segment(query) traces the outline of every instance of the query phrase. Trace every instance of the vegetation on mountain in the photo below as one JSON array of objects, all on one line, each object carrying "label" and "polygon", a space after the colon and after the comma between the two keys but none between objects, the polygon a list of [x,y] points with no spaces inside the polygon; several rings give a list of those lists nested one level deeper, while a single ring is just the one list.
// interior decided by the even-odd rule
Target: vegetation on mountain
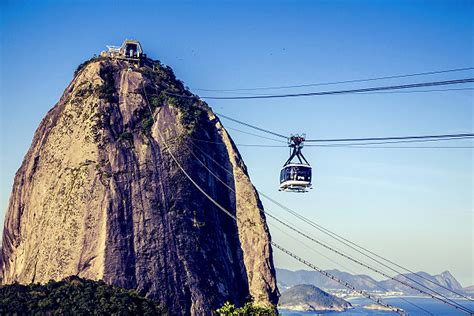
[{"label": "vegetation on mountain", "polygon": [[274,309],[270,307],[260,307],[255,305],[250,302],[247,303],[243,306],[239,308],[235,307],[235,305],[229,302],[225,302],[225,304],[220,308],[215,311],[222,316],[231,316],[235,315],[242,316],[274,316],[278,315]]},{"label": "vegetation on mountain", "polygon": [[114,103],[118,102],[117,92],[116,90],[114,76],[114,71],[115,71],[113,67],[105,67],[100,69],[99,75],[104,80],[103,84],[96,86],[97,94],[100,99],[105,99],[109,103]]},{"label": "vegetation on mountain", "polygon": [[279,306],[284,309],[303,311],[318,311],[327,310],[342,311],[351,307],[350,303],[342,299],[332,295],[312,285],[300,284],[302,285],[297,285],[283,292],[279,301]]},{"label": "vegetation on mountain", "polygon": [[[149,59],[137,64],[114,58],[98,58],[81,68],[58,101],[41,122],[33,138],[33,142],[16,174],[5,222],[0,263],[0,284],[28,284],[32,281],[43,283],[77,275],[145,293],[148,298],[158,302],[173,315],[196,315],[215,310],[227,300],[239,307],[244,305],[250,295],[255,298],[255,305],[266,306],[277,303],[278,297],[269,232],[258,195],[248,176],[246,167],[231,138],[211,109],[187,90],[168,67]],[[197,185],[245,225],[239,225],[211,203],[179,168],[184,169]],[[195,146],[212,156],[213,163],[194,158],[191,152]],[[234,183],[235,192],[214,183],[213,175]],[[27,289],[20,287],[24,299],[21,307],[27,307],[32,295]],[[16,302],[5,300],[4,308]],[[195,145],[193,139],[205,140]],[[37,307],[34,298],[31,309]],[[79,309],[78,314],[90,314]],[[108,314],[121,313],[107,310]]]},{"label": "vegetation on mountain", "polygon": [[[148,59],[147,61],[148,65],[139,69],[143,76],[151,82],[151,85],[146,86],[143,91],[151,108],[151,112],[154,112],[156,108],[166,103],[180,110],[180,121],[187,130],[188,134],[192,134],[195,130],[196,124],[200,118],[203,118],[208,107],[206,103],[193,97],[193,94],[184,86],[183,82],[177,79],[171,67],[162,65],[159,61]],[[145,120],[147,120],[149,114],[145,114]],[[141,126],[148,126],[146,123]]]},{"label": "vegetation on mountain", "polygon": [[134,291],[108,285],[101,281],[86,280],[76,276],[70,276],[61,281],[51,281],[43,285],[39,284],[22,285],[18,284],[5,285],[0,287],[0,314],[35,315],[65,314],[86,315],[164,315],[166,314],[158,304],[150,300],[140,296]]}]

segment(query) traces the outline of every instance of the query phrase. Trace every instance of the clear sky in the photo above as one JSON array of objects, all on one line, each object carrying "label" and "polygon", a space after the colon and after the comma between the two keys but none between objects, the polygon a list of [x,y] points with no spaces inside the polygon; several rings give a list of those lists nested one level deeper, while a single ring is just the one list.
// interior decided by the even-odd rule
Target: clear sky
[{"label": "clear sky", "polygon": [[[5,1],[1,1],[1,83],[0,212],[4,218],[14,176],[29,146],[36,128],[46,113],[58,100],[78,64],[103,50],[107,44],[120,44],[126,37],[139,39],[148,55],[172,67],[185,84],[201,95],[218,94],[194,90],[199,88],[224,89],[286,85],[345,80],[473,66],[474,11],[472,1],[196,1],[181,2],[133,1]],[[259,189],[321,224],[412,269],[436,274],[448,269],[465,286],[474,284],[473,231],[473,149],[395,149],[305,148],[304,153],[313,166],[315,189],[305,195],[277,192],[279,170],[289,154],[286,148],[240,147],[252,180]],[[446,92],[326,96],[309,98],[207,102],[218,112],[280,133],[305,132],[309,138],[365,137],[473,132],[473,91]],[[282,233],[269,221],[273,239],[324,268],[341,268],[340,263],[353,272],[364,273],[368,272],[318,248],[313,247],[333,262]],[[279,92],[300,92],[471,77],[473,72],[458,73],[371,83],[287,90]],[[230,130],[237,144],[274,144],[270,142]],[[302,267],[275,250],[276,266],[294,269]],[[267,210],[287,219],[291,217],[264,201]],[[222,120],[227,127],[244,128],[231,122]],[[472,141],[446,144],[473,146]]]}]

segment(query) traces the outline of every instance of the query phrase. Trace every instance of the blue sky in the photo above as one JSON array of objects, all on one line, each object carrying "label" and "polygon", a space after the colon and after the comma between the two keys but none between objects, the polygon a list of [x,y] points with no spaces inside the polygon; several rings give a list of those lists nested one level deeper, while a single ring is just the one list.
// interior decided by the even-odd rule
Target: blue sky
[{"label": "blue sky", "polygon": [[[36,128],[47,111],[56,103],[78,64],[103,50],[107,44],[120,44],[126,38],[138,38],[149,56],[171,66],[188,87],[200,95],[219,94],[195,90],[200,88],[225,89],[312,83],[375,77],[473,66],[473,6],[471,1],[201,1],[173,2],[133,1],[3,1],[1,5],[1,91],[0,214],[4,218],[14,176],[29,146]],[[252,180],[259,189],[321,224],[415,270],[439,273],[449,269],[465,286],[474,284],[473,231],[473,153],[471,149],[393,149],[305,148],[304,153],[313,166],[315,189],[306,195],[281,193],[276,190],[279,170],[289,154],[285,148],[240,147]],[[308,98],[234,101],[209,100],[209,105],[218,112],[284,134],[305,132],[309,138],[363,137],[473,132],[473,91],[448,92],[327,96]],[[270,221],[273,239],[324,268],[341,268],[332,261],[338,261],[355,273],[367,272],[319,249],[328,259],[282,233]],[[473,71],[435,76],[280,91],[300,92],[471,77]],[[274,144],[270,142],[230,130],[237,144]],[[275,251],[276,266],[294,269],[302,267]],[[264,201],[268,211],[289,219],[288,215]],[[447,144],[472,146],[472,142],[465,141]],[[241,128],[233,123],[223,120],[225,126]]]}]

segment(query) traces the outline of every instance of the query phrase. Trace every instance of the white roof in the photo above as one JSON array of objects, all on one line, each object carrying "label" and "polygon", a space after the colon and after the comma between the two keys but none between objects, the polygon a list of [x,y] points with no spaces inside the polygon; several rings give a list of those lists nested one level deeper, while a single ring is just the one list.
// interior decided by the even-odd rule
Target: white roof
[{"label": "white roof", "polygon": [[291,163],[281,168],[284,169],[287,167],[300,167],[307,168],[311,169],[311,166],[308,164],[307,164]]}]

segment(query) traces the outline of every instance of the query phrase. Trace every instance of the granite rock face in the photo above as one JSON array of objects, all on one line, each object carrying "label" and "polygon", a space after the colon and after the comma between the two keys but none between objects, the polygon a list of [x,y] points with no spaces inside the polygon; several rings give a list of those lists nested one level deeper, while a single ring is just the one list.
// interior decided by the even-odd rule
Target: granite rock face
[{"label": "granite rock face", "polygon": [[[1,284],[40,282],[62,279],[70,275],[96,280],[103,278],[107,283],[138,290],[141,294],[160,302],[174,314],[203,314],[215,309],[227,300],[240,304],[252,297],[257,305],[266,306],[277,304],[278,296],[269,233],[258,195],[249,178],[243,161],[230,137],[210,108],[186,90],[170,68],[148,59],[145,67],[136,67],[125,61],[99,58],[88,62],[79,69],[58,103],[48,112],[35,133],[33,141],[15,178],[4,226],[0,272]],[[220,210],[194,186],[172,158],[171,153],[193,180],[218,203],[237,218],[237,222]],[[190,96],[185,99],[172,94]]]}]

